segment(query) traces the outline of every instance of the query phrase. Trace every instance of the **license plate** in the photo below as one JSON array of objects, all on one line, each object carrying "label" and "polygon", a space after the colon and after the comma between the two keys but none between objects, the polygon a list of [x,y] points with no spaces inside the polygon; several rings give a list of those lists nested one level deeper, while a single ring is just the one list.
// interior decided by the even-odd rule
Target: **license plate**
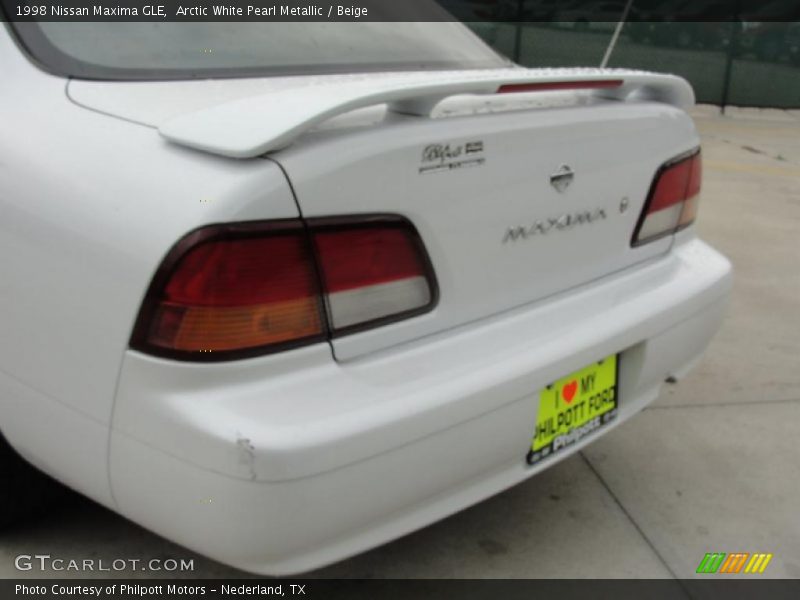
[{"label": "license plate", "polygon": [[600,428],[617,416],[618,355],[612,355],[558,380],[541,391],[539,398],[539,407],[536,424],[530,450],[527,457],[527,463],[533,465],[571,445]]}]

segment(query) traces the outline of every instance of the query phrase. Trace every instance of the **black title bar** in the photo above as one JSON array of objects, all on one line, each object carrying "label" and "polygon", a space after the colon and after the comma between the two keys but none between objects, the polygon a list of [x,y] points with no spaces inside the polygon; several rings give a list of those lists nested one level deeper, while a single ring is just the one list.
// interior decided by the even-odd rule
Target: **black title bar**
[{"label": "black title bar", "polygon": [[645,22],[649,21],[666,22],[684,21],[697,22],[744,21],[759,22],[800,20],[800,2],[767,2],[763,0],[731,0],[727,2],[703,3],[692,2],[680,3],[677,9],[662,0],[635,0],[628,6],[627,0],[576,0],[558,4],[550,0],[230,0],[226,1],[192,0],[185,1],[159,0],[148,2],[141,0],[58,0],[52,1],[0,0],[5,21],[97,21],[142,22],[243,21],[257,22],[306,21],[313,22],[406,21],[527,22],[580,21],[616,21]]},{"label": "black title bar", "polygon": [[505,600],[533,600],[555,598],[562,600],[593,600],[602,598],[646,600],[699,600],[768,598],[772,600],[796,600],[800,595],[800,580],[771,580],[750,576],[735,579],[710,577],[706,579],[678,580],[317,580],[286,579],[198,580],[28,579],[0,580],[0,597],[7,599],[21,599],[30,598],[60,600],[95,598],[106,600],[150,600],[184,598],[203,598],[209,600],[233,598],[264,599],[275,598],[290,598],[294,600],[370,600],[440,599],[477,600],[501,598]]}]

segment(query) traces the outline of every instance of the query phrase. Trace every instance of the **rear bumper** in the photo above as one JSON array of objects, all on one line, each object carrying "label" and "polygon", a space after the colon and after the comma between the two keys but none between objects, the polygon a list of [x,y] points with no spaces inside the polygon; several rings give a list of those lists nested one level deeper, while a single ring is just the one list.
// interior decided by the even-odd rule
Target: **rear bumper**
[{"label": "rear bumper", "polygon": [[[698,358],[721,323],[731,284],[731,270],[726,258],[688,234],[663,257],[536,304],[363,359],[336,364],[327,344],[238,363],[186,365],[130,353],[125,358],[116,404],[111,444],[111,482],[119,511],[153,531],[215,559],[252,571],[277,575],[303,571],[352,555],[421,527],[490,496],[554,464],[621,423],[655,399],[665,377],[682,375]],[[537,409],[537,389],[600,358],[620,351],[619,418],[561,453],[530,468],[525,461]]]}]

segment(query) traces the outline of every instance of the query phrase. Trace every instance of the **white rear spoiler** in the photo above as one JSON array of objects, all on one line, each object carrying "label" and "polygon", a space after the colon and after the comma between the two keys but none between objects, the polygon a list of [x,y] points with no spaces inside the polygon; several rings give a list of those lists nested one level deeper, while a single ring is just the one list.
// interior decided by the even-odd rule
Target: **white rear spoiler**
[{"label": "white rear spoiler", "polygon": [[694,93],[688,82],[677,76],[636,71],[609,69],[520,69],[486,71],[430,72],[396,75],[367,76],[307,85],[238,100],[170,119],[159,128],[160,135],[172,142],[211,153],[236,158],[250,158],[287,147],[300,135],[328,119],[356,109],[386,103],[390,111],[427,117],[438,103],[450,96],[464,94],[490,95],[499,93],[568,90],[589,90],[592,94],[622,101],[656,101],[686,109],[694,104]]}]

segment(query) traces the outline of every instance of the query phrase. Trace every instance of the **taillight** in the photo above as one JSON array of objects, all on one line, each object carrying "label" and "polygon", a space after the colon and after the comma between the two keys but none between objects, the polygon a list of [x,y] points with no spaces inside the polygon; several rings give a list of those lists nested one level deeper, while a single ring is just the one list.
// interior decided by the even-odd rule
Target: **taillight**
[{"label": "taillight", "polygon": [[339,332],[378,320],[416,312],[429,306],[433,299],[433,291],[428,274],[427,262],[415,232],[400,223],[393,225],[367,225],[355,228],[337,228],[313,232],[323,286],[326,292],[329,323],[333,332]]},{"label": "taillight", "polygon": [[405,220],[392,217],[369,217],[357,219],[311,220],[307,227],[297,220],[243,223],[202,228],[185,237],[169,253],[155,277],[140,312],[130,346],[152,354],[190,360],[224,360],[253,356],[317,341],[333,336],[407,317],[429,310],[435,302],[435,284],[429,262],[415,229]]},{"label": "taillight", "polygon": [[632,240],[632,245],[637,246],[673,233],[691,224],[695,220],[701,184],[702,168],[700,151],[696,150],[690,155],[671,161],[663,166],[657,173]]},{"label": "taillight", "polygon": [[504,84],[498,87],[495,93],[501,94],[510,93],[522,93],[544,91],[555,91],[616,88],[622,86],[625,80],[620,79],[611,79],[609,80],[588,80],[544,82],[537,82],[510,84]]}]

